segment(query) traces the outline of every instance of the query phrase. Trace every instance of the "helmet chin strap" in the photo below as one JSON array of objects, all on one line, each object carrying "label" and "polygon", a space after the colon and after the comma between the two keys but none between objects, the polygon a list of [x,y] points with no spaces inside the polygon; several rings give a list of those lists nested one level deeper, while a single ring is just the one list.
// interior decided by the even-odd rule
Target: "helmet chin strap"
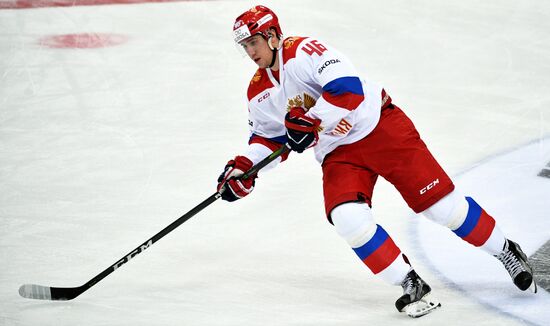
[{"label": "helmet chin strap", "polygon": [[268,39],[268,45],[272,51],[272,59],[270,65],[267,67],[272,68],[275,63],[277,55],[278,50],[280,47],[280,43],[278,48],[274,48],[271,43],[272,37],[274,36],[270,35]]}]

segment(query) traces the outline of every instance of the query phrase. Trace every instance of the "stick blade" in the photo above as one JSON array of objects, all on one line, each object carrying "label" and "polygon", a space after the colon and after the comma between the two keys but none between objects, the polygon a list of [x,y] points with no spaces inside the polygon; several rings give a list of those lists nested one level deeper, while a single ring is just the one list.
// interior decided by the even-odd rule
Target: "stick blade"
[{"label": "stick blade", "polygon": [[31,299],[48,300],[52,300],[51,292],[51,288],[50,287],[32,284],[23,284],[25,285],[21,285],[19,289],[19,293],[22,297]]},{"label": "stick blade", "polygon": [[84,286],[71,288],[67,288],[51,287],[33,284],[25,284],[19,287],[19,294],[25,298],[42,300],[63,301],[71,300],[75,298],[87,289]]}]

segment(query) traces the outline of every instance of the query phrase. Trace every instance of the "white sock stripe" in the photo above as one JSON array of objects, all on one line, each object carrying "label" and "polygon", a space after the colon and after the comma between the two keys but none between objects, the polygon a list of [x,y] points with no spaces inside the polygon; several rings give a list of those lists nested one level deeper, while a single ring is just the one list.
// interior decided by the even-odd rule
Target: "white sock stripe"
[{"label": "white sock stripe", "polygon": [[352,248],[357,248],[362,246],[370,240],[374,235],[376,231],[376,225],[372,216],[370,209],[367,204],[351,202],[337,206],[331,213],[333,223],[338,234],[347,241]]},{"label": "white sock stripe", "polygon": [[464,198],[456,205],[452,215],[450,216],[452,217],[449,221],[446,226],[453,231],[458,229],[464,222],[467,216],[469,209],[469,205],[467,201]]},{"label": "white sock stripe", "polygon": [[500,228],[495,223],[495,225],[491,234],[485,243],[481,246],[479,248],[493,256],[500,254],[503,250],[504,246],[506,242],[506,238]]},{"label": "white sock stripe", "polygon": [[401,253],[389,266],[377,274],[376,275],[382,279],[382,280],[391,285],[400,285],[402,281],[403,281],[407,274],[412,268],[409,264],[407,264],[403,258]]},{"label": "white sock stripe", "polygon": [[469,205],[465,198],[458,190],[454,190],[441,199],[433,205],[421,213],[429,219],[441,225],[449,228],[452,230],[458,229],[464,222],[468,213]]},{"label": "white sock stripe", "polygon": [[376,224],[372,223],[372,224],[365,223],[358,229],[354,232],[347,235],[345,239],[352,248],[358,248],[364,245],[373,238],[375,234],[377,229]]}]

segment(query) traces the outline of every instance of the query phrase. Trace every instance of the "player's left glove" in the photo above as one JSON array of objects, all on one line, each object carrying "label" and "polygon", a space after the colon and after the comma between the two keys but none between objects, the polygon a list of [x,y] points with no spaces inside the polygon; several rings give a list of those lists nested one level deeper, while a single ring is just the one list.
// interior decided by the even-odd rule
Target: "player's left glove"
[{"label": "player's left glove", "polygon": [[292,150],[301,153],[308,148],[315,146],[319,140],[318,131],[321,121],[322,120],[311,118],[305,115],[305,110],[300,107],[294,107],[285,115],[285,126],[287,130],[288,143]]},{"label": "player's left glove", "polygon": [[254,188],[256,177],[257,179],[257,174],[255,174],[246,179],[242,179],[242,175],[253,166],[253,162],[245,156],[237,156],[232,160],[228,161],[224,169],[224,170],[218,178],[218,184],[217,189],[222,195],[222,199],[230,202],[235,201],[244,197],[251,193]]}]

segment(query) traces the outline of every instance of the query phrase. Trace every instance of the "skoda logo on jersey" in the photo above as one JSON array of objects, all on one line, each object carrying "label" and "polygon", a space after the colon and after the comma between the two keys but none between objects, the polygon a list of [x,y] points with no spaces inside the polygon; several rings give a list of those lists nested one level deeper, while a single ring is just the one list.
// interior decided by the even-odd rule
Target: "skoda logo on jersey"
[{"label": "skoda logo on jersey", "polygon": [[338,59],[333,59],[325,61],[323,65],[318,69],[318,74],[321,74],[326,67],[332,64],[339,63],[340,63],[340,60]]}]

